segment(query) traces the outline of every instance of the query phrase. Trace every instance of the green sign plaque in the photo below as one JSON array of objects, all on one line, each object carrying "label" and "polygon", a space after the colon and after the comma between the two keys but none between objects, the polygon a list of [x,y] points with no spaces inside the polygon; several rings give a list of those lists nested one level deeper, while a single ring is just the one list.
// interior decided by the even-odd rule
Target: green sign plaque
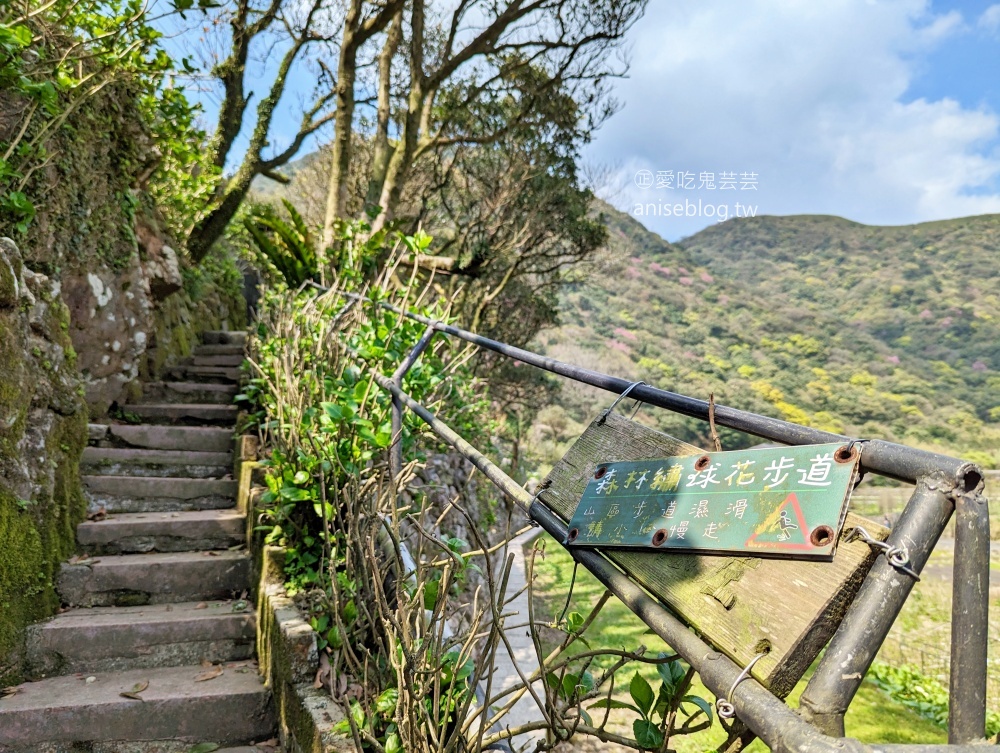
[{"label": "green sign plaque", "polygon": [[598,463],[569,525],[566,545],[664,549],[692,552],[832,560],[854,482],[861,448],[840,443],[726,452],[634,462]]}]

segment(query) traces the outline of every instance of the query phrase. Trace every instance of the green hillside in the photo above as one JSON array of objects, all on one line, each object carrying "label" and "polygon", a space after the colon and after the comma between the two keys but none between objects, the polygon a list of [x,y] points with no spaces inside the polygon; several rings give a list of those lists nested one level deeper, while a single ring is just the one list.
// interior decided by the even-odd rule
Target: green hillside
[{"label": "green hillside", "polygon": [[[829,216],[738,218],[700,232],[678,244],[669,244],[628,216],[602,204],[613,239],[608,261],[589,281],[572,286],[561,301],[562,328],[542,335],[542,346],[550,355],[641,380],[667,389],[705,398],[713,391],[718,402],[838,432],[887,438],[966,455],[994,467],[1000,464],[1000,290],[997,257],[1000,246],[1000,216],[986,216],[900,227],[871,227]],[[567,386],[564,398],[569,413],[549,408],[542,417],[542,438],[555,442],[609,401],[605,393]],[[704,424],[647,408],[642,419],[690,440],[706,443]],[[724,446],[735,449],[742,440],[723,432]]]}]

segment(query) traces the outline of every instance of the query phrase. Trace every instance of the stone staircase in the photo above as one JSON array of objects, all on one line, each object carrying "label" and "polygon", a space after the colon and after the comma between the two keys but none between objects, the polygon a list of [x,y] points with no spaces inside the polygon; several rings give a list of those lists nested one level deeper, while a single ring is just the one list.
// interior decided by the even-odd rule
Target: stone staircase
[{"label": "stone staircase", "polygon": [[34,679],[0,700],[0,753],[179,753],[201,743],[219,744],[219,753],[258,750],[244,746],[274,738],[276,726],[271,693],[261,682],[254,659],[256,620],[251,602],[251,563],[246,549],[246,515],[236,509],[237,482],[233,478],[233,428],[237,411],[233,404],[244,348],[244,333],[206,332],[192,359],[172,371],[166,381],[145,384],[141,400],[124,408],[130,424],[91,425],[90,445],[82,456],[82,477],[91,517],[76,529],[80,554],[63,566],[57,585],[65,610],[49,621],[35,626],[29,635],[28,662]]}]

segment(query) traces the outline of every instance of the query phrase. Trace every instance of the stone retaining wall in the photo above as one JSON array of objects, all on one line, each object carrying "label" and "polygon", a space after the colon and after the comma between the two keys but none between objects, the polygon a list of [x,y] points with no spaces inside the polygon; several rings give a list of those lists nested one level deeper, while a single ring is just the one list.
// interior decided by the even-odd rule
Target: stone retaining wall
[{"label": "stone retaining wall", "polygon": [[316,635],[291,598],[285,594],[283,570],[284,551],[279,547],[264,545],[260,533],[254,531],[256,502],[263,490],[259,484],[262,470],[256,461],[257,443],[255,436],[238,436],[235,453],[239,483],[238,506],[246,512],[256,586],[256,602],[258,619],[257,652],[261,672],[272,691],[276,705],[282,749],[288,753],[352,753],[355,749],[352,741],[331,731],[344,717],[343,710],[325,689],[314,686],[320,664]]}]

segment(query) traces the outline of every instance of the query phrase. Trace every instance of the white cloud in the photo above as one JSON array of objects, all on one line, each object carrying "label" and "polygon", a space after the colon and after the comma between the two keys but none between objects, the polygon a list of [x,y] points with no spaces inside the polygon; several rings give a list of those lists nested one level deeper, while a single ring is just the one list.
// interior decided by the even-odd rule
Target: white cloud
[{"label": "white cloud", "polygon": [[[587,158],[622,164],[629,178],[637,169],[759,172],[759,191],[630,191],[632,200],[700,198],[707,202],[754,201],[762,214],[831,213],[874,224],[905,223],[1000,210],[1000,195],[988,191],[1000,175],[1000,151],[996,150],[1000,120],[994,112],[964,108],[951,99],[907,101],[906,93],[925,54],[943,39],[968,30],[960,13],[932,14],[925,0],[722,0],[708,4],[688,0],[654,4],[634,32],[632,76],[619,84],[616,94],[626,105],[598,134]],[[671,238],[692,233],[712,220],[645,218],[644,223]]]},{"label": "white cloud", "polygon": [[1000,31],[1000,2],[990,6],[984,11],[978,20],[978,27],[994,33]]}]

